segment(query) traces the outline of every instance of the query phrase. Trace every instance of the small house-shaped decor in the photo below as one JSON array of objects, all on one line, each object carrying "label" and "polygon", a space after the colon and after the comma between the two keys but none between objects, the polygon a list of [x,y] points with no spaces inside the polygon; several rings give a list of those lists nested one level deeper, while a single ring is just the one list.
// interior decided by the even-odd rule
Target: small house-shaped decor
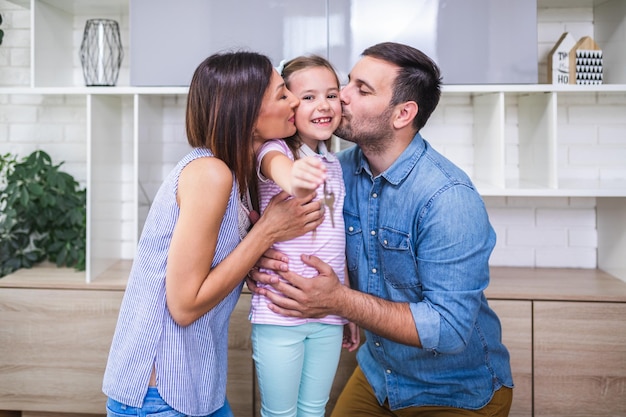
[{"label": "small house-shaped decor", "polygon": [[564,32],[548,55],[548,83],[555,84],[570,84],[570,62],[569,53],[574,47],[576,43],[575,39],[567,32]]},{"label": "small house-shaped decor", "polygon": [[569,54],[569,58],[570,84],[589,85],[597,85],[602,84],[603,76],[603,62],[602,51],[591,37],[586,36],[580,39],[573,47]]}]

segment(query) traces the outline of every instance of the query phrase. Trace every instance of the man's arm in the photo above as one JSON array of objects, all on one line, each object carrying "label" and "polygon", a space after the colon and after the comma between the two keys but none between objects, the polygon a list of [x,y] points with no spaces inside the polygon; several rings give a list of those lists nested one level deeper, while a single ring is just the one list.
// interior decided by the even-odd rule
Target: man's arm
[{"label": "man's arm", "polygon": [[[273,303],[268,306],[274,312],[288,316],[316,318],[332,314],[341,316],[361,327],[385,338],[400,343],[421,347],[418,333],[408,303],[391,302],[350,288],[341,284],[331,267],[315,256],[302,255],[302,261],[318,270],[319,275],[313,279],[308,279],[290,271],[278,273],[289,283],[282,282],[275,276],[262,273],[255,269],[250,273],[253,280],[273,285],[282,295],[260,288],[252,289],[264,295]],[[258,266],[274,268],[280,263],[270,258],[262,258]]]}]

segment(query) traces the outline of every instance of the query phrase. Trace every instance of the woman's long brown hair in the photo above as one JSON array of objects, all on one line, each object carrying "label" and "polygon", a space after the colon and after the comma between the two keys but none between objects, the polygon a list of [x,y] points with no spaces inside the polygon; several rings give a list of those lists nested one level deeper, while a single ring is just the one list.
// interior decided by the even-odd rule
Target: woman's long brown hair
[{"label": "woman's long brown hair", "polygon": [[218,158],[224,161],[234,173],[238,184],[241,197],[245,195],[249,186],[255,183],[256,167],[253,145],[253,132],[260,110],[264,94],[269,85],[273,70],[271,62],[266,56],[252,52],[228,52],[215,54],[207,58],[198,66],[193,75],[188,93],[186,113],[186,131],[189,144],[193,147],[201,147],[209,149]]}]

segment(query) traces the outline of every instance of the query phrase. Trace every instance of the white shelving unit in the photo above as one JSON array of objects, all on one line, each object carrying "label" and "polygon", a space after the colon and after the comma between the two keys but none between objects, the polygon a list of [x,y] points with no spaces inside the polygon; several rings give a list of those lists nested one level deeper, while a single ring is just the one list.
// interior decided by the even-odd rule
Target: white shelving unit
[{"label": "white shelving unit", "polygon": [[[599,101],[601,97],[613,97],[614,106],[626,108],[626,84],[616,84],[593,86],[563,86],[540,84],[536,85],[460,85],[444,86],[441,106],[445,107],[446,100],[459,98],[472,103],[474,125],[472,135],[474,152],[473,179],[484,196],[519,196],[626,197],[626,180],[592,178],[574,181],[568,179],[560,173],[558,149],[559,143],[559,126],[563,123],[559,101],[571,94],[584,95],[589,100]],[[506,120],[511,117],[517,118],[516,135],[519,141],[519,164],[516,175],[508,179],[505,172],[505,149],[510,132],[506,128]],[[514,103],[515,114],[507,114],[507,103]]]},{"label": "white shelving unit", "polygon": [[[118,87],[83,87],[77,50],[86,18],[105,17],[114,18],[121,23],[126,62],[130,62],[128,43],[129,0],[98,1],[94,0],[16,0],[11,2],[31,11],[31,60],[30,87],[0,87],[0,109],[17,100],[31,103],[36,112],[45,112],[48,100],[68,102],[76,106],[67,123],[73,129],[85,129],[83,164],[88,195],[87,212],[87,282],[92,281],[119,259],[131,259],[150,199],[164,174],[186,149],[185,140],[171,141],[170,134],[184,135],[184,104],[187,91],[186,87],[128,87],[129,69],[123,66]],[[623,46],[626,41],[626,2],[619,0],[538,0],[538,9],[589,8],[593,11],[594,38],[604,49],[605,84],[597,86],[511,85],[446,85],[440,108],[456,101],[471,103],[473,122],[463,133],[472,137],[473,160],[467,168],[483,196],[550,197],[593,197],[597,199],[598,267],[626,281],[626,197],[626,175],[614,177],[595,174],[585,179],[570,178],[559,148],[563,140],[561,129],[575,118],[596,117],[570,113],[570,108],[564,106],[572,96],[581,97],[600,106],[616,106],[626,111],[626,57]],[[507,168],[506,150],[514,140],[519,157],[516,169]],[[623,154],[626,150],[626,137],[609,145]]]}]

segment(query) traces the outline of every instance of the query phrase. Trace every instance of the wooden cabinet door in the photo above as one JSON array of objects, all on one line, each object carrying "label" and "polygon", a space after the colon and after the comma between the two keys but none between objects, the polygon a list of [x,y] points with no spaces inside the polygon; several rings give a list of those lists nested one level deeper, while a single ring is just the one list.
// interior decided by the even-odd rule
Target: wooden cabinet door
[{"label": "wooden cabinet door", "polygon": [[506,300],[489,300],[489,304],[498,315],[502,324],[503,342],[509,351],[511,359],[511,365],[515,387],[513,393],[513,401],[509,417],[527,417],[532,416],[532,301]]},{"label": "wooden cabinet door", "polygon": [[250,339],[251,329],[251,325],[248,319],[250,306],[251,294],[247,292],[243,292],[231,316],[229,330],[228,368],[227,397],[235,416],[250,417],[254,416],[254,386],[255,388],[251,343]]},{"label": "wooden cabinet door", "polygon": [[25,416],[28,411],[42,411],[55,412],[65,415],[72,413],[90,413],[104,415],[107,397],[102,393],[102,379],[123,295],[123,291],[108,291],[7,288],[1,288],[0,296],[0,410],[23,410]]},{"label": "wooden cabinet door", "polygon": [[534,306],[534,384],[535,416],[566,417],[622,416],[626,415],[626,303],[562,302],[551,302],[535,301]]}]

